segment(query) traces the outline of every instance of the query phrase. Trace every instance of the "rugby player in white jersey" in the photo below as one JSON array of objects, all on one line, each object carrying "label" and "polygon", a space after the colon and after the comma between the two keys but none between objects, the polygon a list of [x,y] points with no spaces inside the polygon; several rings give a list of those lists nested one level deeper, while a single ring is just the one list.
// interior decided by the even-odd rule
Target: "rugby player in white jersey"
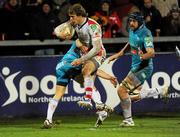
[{"label": "rugby player in white jersey", "polygon": [[90,18],[87,17],[87,14],[84,8],[79,4],[74,4],[69,8],[68,13],[70,18],[69,22],[73,25],[78,36],[78,38],[76,41],[76,45],[80,48],[83,46],[87,47],[84,49],[86,52],[85,54],[83,53],[80,58],[76,59],[72,62],[72,65],[75,66],[83,65],[82,72],[84,79],[84,84],[85,94],[84,101],[80,101],[78,102],[79,106],[88,108],[92,108],[92,104],[91,102],[93,89],[95,76],[95,73],[99,67],[104,61],[106,57],[106,52],[102,42],[102,33],[100,25],[94,20]]},{"label": "rugby player in white jersey", "polygon": [[[73,43],[71,47],[61,60],[59,60],[59,61],[56,68],[56,74],[57,82],[55,95],[50,100],[48,105],[47,116],[45,121],[44,122],[43,127],[45,128],[49,128],[53,127],[53,123],[52,118],[53,120],[53,115],[61,98],[64,95],[66,88],[70,81],[70,79],[75,79],[78,83],[79,82],[83,81],[78,78],[79,79],[76,79],[76,76],[80,77],[78,76],[82,73],[78,71],[82,69],[82,65],[73,66],[71,65],[72,61],[82,56],[79,54],[80,50],[82,54],[87,52],[88,47],[81,44],[79,40],[75,42],[77,43]],[[96,121],[95,127],[99,127],[108,115],[108,112],[112,112],[113,110],[112,108],[102,103],[100,95],[97,89],[93,86],[93,91],[91,97],[92,95],[92,100],[95,102],[98,116],[97,123]],[[54,32],[57,37],[64,40],[67,39],[71,39],[74,34],[74,30],[70,24],[69,23],[71,22],[68,21],[62,24],[61,24],[55,28]],[[114,77],[98,69],[97,71],[94,71],[94,75],[95,74],[105,79],[110,80],[110,81],[115,87],[117,84],[117,79]],[[77,46],[75,45],[80,44]],[[77,81],[77,80],[81,80],[79,81]]]}]

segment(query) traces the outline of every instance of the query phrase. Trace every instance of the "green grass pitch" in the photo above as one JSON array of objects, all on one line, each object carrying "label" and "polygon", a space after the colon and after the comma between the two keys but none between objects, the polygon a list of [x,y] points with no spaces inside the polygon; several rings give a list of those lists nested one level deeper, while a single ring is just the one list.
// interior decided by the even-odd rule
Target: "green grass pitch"
[{"label": "green grass pitch", "polygon": [[124,128],[118,127],[119,124],[122,120],[122,116],[117,115],[113,115],[113,116],[108,117],[101,127],[99,128],[95,128],[93,127],[96,120],[96,116],[64,116],[56,117],[56,120],[60,121],[60,124],[56,125],[54,128],[50,129],[41,129],[42,124],[44,120],[43,118],[36,118],[16,119],[0,119],[0,137],[180,137],[180,116],[163,117],[157,116],[159,117],[152,116],[154,117],[144,116],[133,117],[136,125],[135,127],[128,128]]}]

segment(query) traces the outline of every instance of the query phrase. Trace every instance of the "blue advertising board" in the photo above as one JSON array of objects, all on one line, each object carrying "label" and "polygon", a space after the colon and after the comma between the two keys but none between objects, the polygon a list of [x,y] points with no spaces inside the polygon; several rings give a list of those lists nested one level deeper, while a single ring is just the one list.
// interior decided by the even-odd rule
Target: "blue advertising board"
[{"label": "blue advertising board", "polygon": [[[56,63],[62,57],[53,56],[49,57],[0,57],[0,117],[31,116],[45,116],[46,114],[49,98],[53,96],[55,92],[55,86],[56,82],[55,71]],[[159,97],[151,98],[132,103],[132,107],[133,113],[161,112],[175,112],[180,111],[180,61],[176,58],[175,54],[158,54],[154,59],[154,72],[152,76],[149,80],[144,83],[143,88],[151,88],[160,87],[166,84],[170,86],[171,91],[168,97],[169,99],[166,103]],[[84,93],[83,89],[76,81],[71,81],[68,87],[64,96],[59,104],[56,114],[62,115],[67,114],[85,114],[94,113],[95,110],[88,111],[79,107],[76,102],[83,99]],[[116,113],[120,113],[121,109],[119,105],[120,101],[117,94],[117,88],[114,88],[112,84],[108,81],[97,77],[95,84],[100,93],[102,97],[102,101],[114,108]],[[128,72],[130,68],[130,57],[127,55],[107,65],[107,59],[101,67],[106,72],[116,76],[119,82],[125,77]]]}]

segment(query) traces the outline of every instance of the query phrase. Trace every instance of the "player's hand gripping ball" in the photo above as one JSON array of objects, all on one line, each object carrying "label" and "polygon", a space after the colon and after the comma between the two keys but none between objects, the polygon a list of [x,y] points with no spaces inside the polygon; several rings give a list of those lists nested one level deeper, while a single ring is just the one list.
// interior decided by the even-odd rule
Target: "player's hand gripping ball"
[{"label": "player's hand gripping ball", "polygon": [[72,38],[75,32],[75,30],[72,25],[68,22],[65,22],[61,24],[54,29],[54,32],[57,37],[65,40],[68,40]]}]

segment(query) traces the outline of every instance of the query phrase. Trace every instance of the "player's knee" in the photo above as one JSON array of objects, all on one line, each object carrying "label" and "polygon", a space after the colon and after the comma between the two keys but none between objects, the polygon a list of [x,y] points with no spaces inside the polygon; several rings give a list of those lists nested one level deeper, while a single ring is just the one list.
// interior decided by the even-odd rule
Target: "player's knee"
[{"label": "player's knee", "polygon": [[[55,94],[53,98],[59,101],[62,97],[64,95],[65,92],[65,88],[63,89],[63,88],[56,88],[56,91]],[[65,87],[65,86],[64,86]]]},{"label": "player's knee", "polygon": [[118,92],[117,90],[118,94],[118,95],[121,100],[127,98],[129,96],[128,93],[128,92],[127,88],[122,85],[118,88]]},{"label": "player's knee", "polygon": [[125,98],[121,100],[121,106],[123,109],[127,109],[131,104],[131,100],[128,96],[128,98]]},{"label": "player's knee", "polygon": [[82,72],[83,76],[87,76],[88,75],[89,76],[92,72],[92,71],[91,67],[89,67],[85,66],[82,70]]}]

